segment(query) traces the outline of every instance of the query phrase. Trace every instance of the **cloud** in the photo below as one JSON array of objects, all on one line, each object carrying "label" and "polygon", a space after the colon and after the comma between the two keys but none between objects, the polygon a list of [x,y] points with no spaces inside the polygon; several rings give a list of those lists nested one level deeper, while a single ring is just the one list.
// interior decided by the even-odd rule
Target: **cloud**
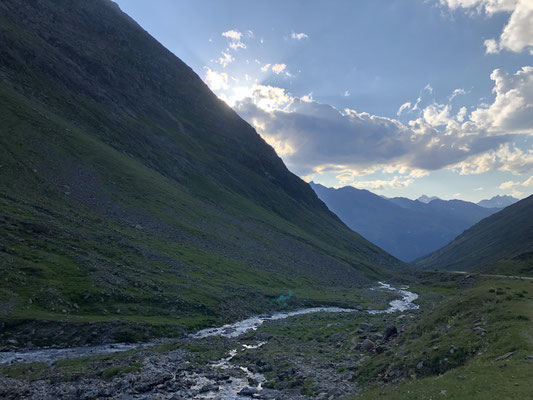
[{"label": "cloud", "polygon": [[228,89],[228,75],[225,73],[221,73],[214,71],[207,67],[206,72],[206,76],[205,81],[207,85],[212,89],[210,90],[217,91],[223,89]]},{"label": "cloud", "polygon": [[517,188],[522,187],[520,188],[532,187],[533,185],[533,176],[530,176],[530,177],[522,182],[512,181],[503,182],[503,183],[499,185],[499,189],[506,190],[512,190],[513,196],[518,197],[520,197],[524,194],[516,189]]},{"label": "cloud", "polygon": [[533,176],[531,176],[521,184],[523,185],[521,186],[529,187],[533,186]]},{"label": "cloud", "polygon": [[[297,98],[280,87],[255,84],[248,86],[228,85],[229,75],[207,69],[206,82],[225,101],[257,129],[260,135],[277,150],[292,171],[301,176],[331,172],[338,174],[349,173],[355,177],[380,171],[384,173],[402,175],[401,182],[419,178],[434,170],[445,169],[456,171],[462,175],[479,174],[493,170],[507,171],[516,174],[532,173],[533,169],[533,150],[523,145],[519,135],[533,135],[532,98],[533,67],[524,67],[512,75],[496,69],[492,75],[495,96],[492,103],[479,106],[469,113],[465,106],[455,110],[451,104],[432,103],[415,111],[411,102],[404,103],[398,111],[399,115],[408,110],[419,115],[405,123],[389,118],[349,109],[338,109],[330,105],[317,102],[311,94]],[[278,67],[267,64],[262,68],[269,70]],[[287,67],[281,63],[280,74]],[[429,91],[429,86],[422,91]]]},{"label": "cloud", "polygon": [[225,37],[229,40],[229,47],[234,50],[236,50],[240,48],[245,49],[246,45],[241,41],[241,39],[243,35],[241,32],[234,30],[229,30],[227,31],[222,33],[222,36]]},{"label": "cloud", "polygon": [[415,181],[411,178],[407,179],[403,179],[400,177],[396,176],[390,180],[377,180],[359,181],[355,180],[350,183],[353,186],[359,188],[366,188],[376,190],[383,190],[387,188],[387,187],[391,188],[400,189],[407,187]]},{"label": "cloud", "polygon": [[456,97],[460,95],[462,95],[466,94],[466,91],[464,89],[460,88],[453,90],[452,96],[451,94],[449,97],[449,101],[451,101]]},{"label": "cloud", "polygon": [[261,68],[261,71],[266,72],[270,69],[271,65],[270,63],[266,64]]},{"label": "cloud", "polygon": [[347,89],[344,93],[344,97],[349,97],[351,94]]},{"label": "cloud", "polygon": [[499,185],[499,188],[503,190],[512,189],[516,187],[521,185],[521,183],[520,182],[508,181],[507,182],[503,182],[503,183]]},{"label": "cloud", "polygon": [[[407,126],[396,120],[347,109],[341,111],[329,105],[310,100],[306,101],[289,95],[282,88],[275,91],[271,87],[267,90],[255,91],[255,97],[243,99],[235,104],[236,111],[255,126],[268,143],[275,142],[277,147],[283,142],[294,151],[284,160],[297,173],[303,175],[330,170],[374,171],[378,168],[385,169],[401,168],[408,174],[410,170],[423,171],[435,170],[462,162],[470,156],[477,155],[498,147],[502,143],[508,141],[510,137],[451,134],[438,130],[431,124],[421,120],[425,125],[423,133],[416,133],[417,123],[413,127]],[[436,116],[427,117],[435,124],[439,123],[439,112]],[[261,103],[270,105],[267,110]]]},{"label": "cloud", "polygon": [[223,32],[222,35],[223,36],[229,39],[236,41],[240,41],[242,37],[242,33],[238,31],[234,30],[228,30],[230,31]]},{"label": "cloud", "polygon": [[533,150],[530,149],[525,151],[513,145],[507,143],[500,145],[496,150],[490,150],[483,154],[471,156],[460,162],[450,167],[450,169],[457,170],[463,175],[480,174],[494,170],[498,170],[510,172],[516,175],[521,175],[533,171]]},{"label": "cloud", "polygon": [[224,68],[229,64],[234,61],[234,59],[230,54],[223,52],[222,53],[222,57],[219,58],[218,63],[222,65]]},{"label": "cloud", "polygon": [[411,102],[404,102],[406,103],[402,104],[398,110],[397,115],[399,116],[405,111],[410,111],[411,109]]},{"label": "cloud", "polygon": [[510,13],[509,19],[498,39],[487,39],[484,43],[488,54],[498,53],[504,50],[515,52],[521,52],[527,48],[533,55],[533,2],[530,0],[440,0],[440,4],[448,7],[452,10],[463,9],[480,13],[484,12],[486,15],[491,16],[497,13]]},{"label": "cloud", "polygon": [[476,127],[492,132],[516,132],[533,133],[533,66],[526,66],[512,75],[500,69],[495,69],[489,77],[495,82],[493,90],[496,96],[493,103],[484,107],[480,107],[473,111],[470,116],[470,120],[474,123]]},{"label": "cloud", "polygon": [[294,31],[291,35],[291,38],[295,40],[300,40],[305,39],[309,37],[307,34],[303,33],[294,33]]},{"label": "cloud", "polygon": [[286,64],[274,64],[272,67],[272,71],[278,75],[285,70],[286,66]]}]

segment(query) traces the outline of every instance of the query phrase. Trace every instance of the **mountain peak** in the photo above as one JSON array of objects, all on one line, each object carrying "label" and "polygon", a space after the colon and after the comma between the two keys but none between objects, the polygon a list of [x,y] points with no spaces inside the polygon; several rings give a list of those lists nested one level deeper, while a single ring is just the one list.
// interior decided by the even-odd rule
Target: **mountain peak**
[{"label": "mountain peak", "polygon": [[486,199],[476,203],[480,206],[487,208],[503,208],[511,205],[517,202],[519,200],[518,199],[508,195],[496,195],[490,199]]},{"label": "mountain peak", "polygon": [[421,195],[417,200],[423,203],[429,203],[434,200],[438,200],[439,198],[435,196],[430,196],[432,197],[425,195]]}]

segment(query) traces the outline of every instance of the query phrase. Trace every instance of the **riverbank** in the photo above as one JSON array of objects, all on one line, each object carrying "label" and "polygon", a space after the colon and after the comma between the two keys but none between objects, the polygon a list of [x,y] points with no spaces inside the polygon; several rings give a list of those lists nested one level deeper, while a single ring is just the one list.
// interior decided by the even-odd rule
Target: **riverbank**
[{"label": "riverbank", "polygon": [[[314,308],[254,317],[215,329],[204,330],[182,339],[129,348],[116,348],[114,354],[93,355],[89,357],[51,361],[50,357],[30,364],[20,363],[32,353],[20,356],[18,362],[11,360],[12,365],[2,367],[4,392],[0,394],[7,398],[31,397],[36,393],[44,393],[46,398],[101,398],[113,393],[136,398],[210,398],[215,399],[238,398],[269,398],[282,399],[305,398],[320,394],[325,396],[333,390],[340,390],[344,394],[358,393],[359,386],[355,381],[346,383],[342,389],[338,389],[338,369],[347,368],[345,358],[338,358],[340,348],[330,340],[338,340],[335,336],[319,337],[300,342],[301,348],[316,349],[323,346],[322,356],[314,357],[310,365],[321,376],[333,379],[322,379],[322,388],[310,390],[310,378],[293,373],[293,366],[285,372],[286,362],[269,361],[273,349],[285,349],[280,344],[280,334],[271,334],[271,330],[310,325],[336,331],[341,325],[358,335],[364,331],[367,338],[366,347],[372,336],[377,345],[385,321],[392,322],[401,315],[395,311],[416,310],[416,294],[382,284],[375,288],[379,291],[398,294],[402,298],[393,300],[388,309],[374,310],[327,308]],[[398,333],[393,332],[386,338],[382,335],[382,345],[386,346]],[[349,346],[354,354],[361,351],[362,343],[353,343]],[[82,394],[86,397],[75,397]]]}]

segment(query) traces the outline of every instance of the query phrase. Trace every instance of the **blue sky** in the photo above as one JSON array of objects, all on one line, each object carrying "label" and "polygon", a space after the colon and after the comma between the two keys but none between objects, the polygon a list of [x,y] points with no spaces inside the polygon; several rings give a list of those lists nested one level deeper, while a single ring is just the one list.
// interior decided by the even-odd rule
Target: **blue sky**
[{"label": "blue sky", "polygon": [[272,145],[291,170],[303,178],[331,186],[351,185],[384,195],[415,198],[423,194],[476,201],[499,194],[514,194],[517,198],[533,194],[533,13],[533,2],[529,0],[448,0],[286,1],[118,0],[119,6],[164,45],[194,69],[219,97],[226,101]]}]

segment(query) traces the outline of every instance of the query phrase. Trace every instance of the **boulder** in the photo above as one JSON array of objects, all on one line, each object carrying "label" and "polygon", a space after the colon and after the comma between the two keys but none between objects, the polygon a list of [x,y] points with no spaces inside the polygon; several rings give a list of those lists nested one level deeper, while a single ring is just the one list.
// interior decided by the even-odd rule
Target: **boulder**
[{"label": "boulder", "polygon": [[383,334],[384,338],[384,339],[388,339],[394,336],[398,335],[398,330],[395,325],[390,325],[385,329]]},{"label": "boulder", "polygon": [[374,349],[375,345],[371,340],[367,339],[365,339],[361,344],[361,350],[368,352]]}]

